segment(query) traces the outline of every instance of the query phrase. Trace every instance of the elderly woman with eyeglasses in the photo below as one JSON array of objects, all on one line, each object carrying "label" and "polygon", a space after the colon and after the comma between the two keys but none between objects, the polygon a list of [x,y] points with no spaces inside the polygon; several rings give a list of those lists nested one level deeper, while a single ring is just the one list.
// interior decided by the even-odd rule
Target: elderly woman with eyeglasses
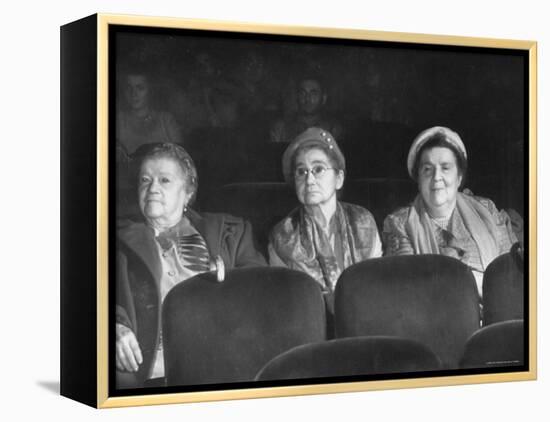
[{"label": "elderly woman with eyeglasses", "polygon": [[459,191],[465,181],[467,168],[467,153],[463,141],[457,133],[446,127],[436,126],[421,132],[412,143],[408,155],[407,165],[409,174],[418,184],[419,194],[410,206],[405,207],[389,215],[385,220],[383,235],[387,255],[440,254],[456,258],[470,267],[477,282],[478,292],[481,298],[483,273],[493,259],[509,251],[517,239],[512,227],[509,215],[504,211],[499,211],[491,200],[473,195],[467,190]]},{"label": "elderly woman with eyeglasses", "polygon": [[217,269],[220,276],[222,269],[266,265],[265,258],[255,249],[250,224],[239,218],[224,214],[198,213],[189,208],[196,194],[198,183],[196,169],[192,159],[182,147],[174,143],[150,144],[142,153],[138,176],[138,200],[143,220],[122,225],[117,234],[116,269],[116,333],[115,356],[117,372],[116,380],[118,388],[131,388],[147,386],[161,386],[164,382],[164,361],[161,330],[161,309],[164,298],[175,285],[198,274]]},{"label": "elderly woman with eyeglasses", "polygon": [[327,310],[332,313],[332,297],[337,280],[343,270],[353,264],[382,255],[381,243],[374,218],[368,210],[359,206],[341,202],[337,198],[337,193],[344,186],[345,172],[345,159],[334,137],[326,130],[319,128],[309,128],[294,139],[285,150],[282,160],[283,174],[286,182],[294,186],[300,205],[273,228],[268,246],[270,266],[283,266],[302,271],[310,275],[322,286],[327,302]]}]

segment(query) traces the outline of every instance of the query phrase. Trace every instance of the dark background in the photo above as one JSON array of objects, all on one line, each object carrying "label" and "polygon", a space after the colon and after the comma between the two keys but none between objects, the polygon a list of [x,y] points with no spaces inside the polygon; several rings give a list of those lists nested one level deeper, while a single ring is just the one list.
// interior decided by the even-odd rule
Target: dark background
[{"label": "dark background", "polygon": [[[146,67],[150,76],[153,107],[171,112],[182,129],[184,146],[196,161],[200,179],[197,209],[210,202],[208,196],[220,186],[235,182],[282,182],[280,159],[285,146],[269,143],[269,129],[277,119],[291,114],[296,110],[295,93],[297,80],[305,74],[320,75],[328,95],[325,111],[342,123],[344,134],[338,141],[347,159],[347,186],[364,179],[400,180],[407,185],[406,157],[411,142],[420,131],[435,125],[447,126],[459,133],[468,151],[469,171],[465,186],[478,195],[491,198],[499,208],[513,208],[524,216],[524,175],[526,135],[526,57],[523,52],[491,49],[446,47],[288,37],[254,36],[209,32],[199,34],[189,31],[176,34],[118,32],[116,40],[117,76],[137,65]],[[223,118],[215,126],[209,121],[203,99],[206,91]],[[413,198],[405,194],[391,205],[405,205]],[[117,95],[117,107],[123,107],[122,95]],[[377,204],[361,204],[373,209]]]}]

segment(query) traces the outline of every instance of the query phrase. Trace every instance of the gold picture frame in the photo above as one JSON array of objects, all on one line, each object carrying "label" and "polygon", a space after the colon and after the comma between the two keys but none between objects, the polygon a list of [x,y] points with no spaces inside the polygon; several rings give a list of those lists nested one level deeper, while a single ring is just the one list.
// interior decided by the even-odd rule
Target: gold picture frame
[{"label": "gold picture frame", "polygon": [[[344,29],[265,25],[186,19],[98,14],[64,26],[61,32],[62,84],[62,179],[61,374],[61,394],[92,406],[100,408],[299,395],[529,380],[537,379],[536,265],[537,217],[537,44],[533,41],[525,41]],[[526,363],[520,370],[489,371],[473,373],[468,371],[432,376],[359,380],[355,378],[323,383],[316,382],[295,384],[281,382],[268,386],[248,384],[243,388],[222,384],[207,390],[146,390],[125,395],[113,394],[112,374],[112,316],[114,305],[112,278],[114,235],[112,194],[114,187],[112,156],[113,115],[115,80],[113,60],[117,60],[117,52],[110,49],[112,38],[118,31],[129,31],[149,36],[161,33],[165,36],[175,36],[191,30],[195,37],[224,38],[227,34],[248,39],[276,42],[282,40],[291,45],[298,40],[316,42],[321,50],[325,45],[345,47],[353,43],[354,48],[378,48],[388,52],[402,48],[438,52],[450,50],[459,55],[510,54],[523,62],[521,87],[514,87],[523,102],[510,108],[523,110],[521,133],[529,136],[523,140],[523,194],[523,216],[527,222],[526,243],[528,254],[526,289]],[[75,275],[80,275],[80,285],[74,285]],[[79,248],[79,256],[75,251],[80,242],[89,242]],[[77,353],[76,349],[85,349],[87,353]],[[499,123],[503,117],[499,116],[494,122]]]}]

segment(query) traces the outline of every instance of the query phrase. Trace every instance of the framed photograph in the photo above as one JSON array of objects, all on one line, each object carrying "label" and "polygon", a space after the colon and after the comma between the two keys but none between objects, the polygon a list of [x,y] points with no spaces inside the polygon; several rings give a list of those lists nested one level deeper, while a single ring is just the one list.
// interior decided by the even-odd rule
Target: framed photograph
[{"label": "framed photograph", "polygon": [[343,29],[280,26],[97,14],[61,27],[61,394],[98,408],[536,379],[536,54],[537,42]]}]

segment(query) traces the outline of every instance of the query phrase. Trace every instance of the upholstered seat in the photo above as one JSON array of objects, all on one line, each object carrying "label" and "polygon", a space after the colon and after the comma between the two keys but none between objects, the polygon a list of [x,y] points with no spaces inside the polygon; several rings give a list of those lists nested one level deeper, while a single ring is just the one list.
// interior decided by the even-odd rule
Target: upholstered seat
[{"label": "upholstered seat", "polygon": [[253,380],[259,369],[275,356],[298,345],[325,340],[326,336],[324,303],[319,285],[305,273],[287,269],[263,267],[231,270],[226,274],[225,281],[219,283],[212,273],[204,273],[180,283],[169,292],[163,304],[163,337],[167,385],[175,385],[240,382]]},{"label": "upholstered seat", "polygon": [[523,260],[518,253],[516,244],[510,252],[495,259],[487,268],[484,274],[483,285],[483,298],[484,310],[483,323],[485,326],[497,322],[515,319],[524,319],[524,291]]},{"label": "upholstered seat", "polygon": [[461,368],[473,368],[522,366],[524,362],[524,351],[525,347],[524,326],[523,320],[511,320],[494,323],[475,332],[468,341],[465,346],[461,364]]},{"label": "upholstered seat", "polygon": [[350,267],[343,272],[337,284],[335,294],[335,337],[366,336],[382,335],[403,337],[419,341],[435,352],[441,360],[443,368],[457,368],[463,346],[472,333],[479,328],[480,321],[478,296],[474,278],[467,266],[455,259],[439,255],[416,255],[377,258],[368,260]]},{"label": "upholstered seat", "polygon": [[285,352],[271,360],[258,374],[256,380],[275,380],[370,375],[393,373],[406,373],[436,370],[440,367],[439,359],[429,348],[416,341],[395,337],[373,336],[375,337],[357,337],[338,339],[317,343],[302,345]]},{"label": "upholstered seat", "polygon": [[251,222],[261,251],[267,252],[268,237],[272,228],[299,204],[294,189],[285,183],[281,182],[265,183],[259,182],[257,183],[235,183],[226,185],[208,192],[204,192],[204,199],[201,203],[201,210],[216,212],[223,212],[242,217]]},{"label": "upholstered seat", "polygon": [[363,178],[365,179],[346,180],[343,189],[342,200],[362,206],[370,211],[374,217],[380,230],[383,226],[384,218],[399,207],[412,201],[417,193],[417,187],[412,180],[407,179],[389,178]]}]

